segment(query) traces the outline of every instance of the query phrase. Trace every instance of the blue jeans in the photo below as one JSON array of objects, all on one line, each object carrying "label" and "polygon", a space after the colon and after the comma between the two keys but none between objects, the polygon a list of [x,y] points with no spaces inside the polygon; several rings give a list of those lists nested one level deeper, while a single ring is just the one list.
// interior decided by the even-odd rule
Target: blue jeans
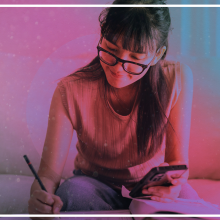
[{"label": "blue jeans", "polygon": [[[61,185],[57,190],[55,194],[60,197],[63,202],[63,206],[61,211],[78,211],[101,210],[111,210],[124,209],[128,209],[129,205],[130,205],[131,199],[126,198],[122,197],[121,193],[115,190],[109,186],[102,182],[92,177],[86,176],[79,170],[76,171],[74,171],[74,176],[64,181]],[[193,199],[199,199],[199,197],[195,190],[188,184],[184,184],[180,193],[180,198]]]}]

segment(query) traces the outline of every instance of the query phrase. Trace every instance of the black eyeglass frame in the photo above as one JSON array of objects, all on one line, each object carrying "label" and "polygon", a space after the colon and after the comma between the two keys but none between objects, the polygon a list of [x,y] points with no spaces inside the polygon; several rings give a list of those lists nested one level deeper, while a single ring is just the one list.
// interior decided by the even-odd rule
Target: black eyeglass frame
[{"label": "black eyeglass frame", "polygon": [[[150,64],[146,65],[142,64],[131,61],[120,59],[122,58],[119,58],[113,54],[108,51],[104,49],[98,45],[97,48],[98,52],[98,56],[101,61],[110,66],[114,66],[119,62],[123,63],[122,64],[122,66],[124,70],[125,71],[130,74],[135,75],[140,75],[149,65]],[[126,70],[124,66],[124,63],[130,63],[135,64],[142,67],[144,69],[139,73],[134,73]],[[99,54],[100,51],[103,51],[109,54],[115,58],[116,60],[115,64],[111,65],[103,60]]]}]

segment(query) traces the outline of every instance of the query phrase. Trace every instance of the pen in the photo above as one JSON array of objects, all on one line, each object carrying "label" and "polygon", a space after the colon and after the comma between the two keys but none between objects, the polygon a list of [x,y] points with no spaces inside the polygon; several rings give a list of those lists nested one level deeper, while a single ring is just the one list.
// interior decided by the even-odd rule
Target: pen
[{"label": "pen", "polygon": [[33,167],[31,163],[26,155],[23,156],[29,167],[37,180],[39,182],[41,189],[47,192],[47,191],[40,179]]}]

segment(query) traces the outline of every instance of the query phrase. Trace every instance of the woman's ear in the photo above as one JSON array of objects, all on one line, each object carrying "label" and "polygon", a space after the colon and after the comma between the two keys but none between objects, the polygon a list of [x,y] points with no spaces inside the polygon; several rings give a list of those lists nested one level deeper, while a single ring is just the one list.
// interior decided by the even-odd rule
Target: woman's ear
[{"label": "woman's ear", "polygon": [[152,66],[156,64],[161,58],[165,52],[166,50],[166,46],[161,47],[163,48],[158,49],[158,51],[157,51],[153,60],[151,64]]}]

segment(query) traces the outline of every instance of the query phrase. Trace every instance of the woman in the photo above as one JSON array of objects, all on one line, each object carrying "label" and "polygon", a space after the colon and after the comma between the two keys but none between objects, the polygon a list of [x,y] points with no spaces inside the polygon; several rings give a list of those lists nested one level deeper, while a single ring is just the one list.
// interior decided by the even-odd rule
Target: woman
[{"label": "woman", "polygon": [[[169,62],[164,60],[168,47],[168,36],[170,28],[170,17],[168,8],[126,8],[122,7],[118,8],[112,7],[103,11],[100,16],[101,36],[97,47],[98,55],[91,63],[72,74],[64,78],[59,82],[52,99],[49,117],[48,128],[40,167],[38,173],[48,192],[42,191],[35,180],[32,186],[29,207],[29,213],[59,213],[59,211],[90,210],[100,210],[123,209],[128,208],[131,200],[122,197],[120,192],[122,185],[130,189],[153,167],[161,165],[188,164],[188,150],[190,127],[193,84],[192,74],[190,68],[177,62]],[[198,198],[196,192],[187,184],[188,172],[180,178],[172,180],[172,186],[160,186],[143,189],[143,194],[152,193],[151,199],[163,202],[170,202],[178,197],[187,198]],[[76,130],[78,138],[77,148],[78,152],[74,162],[75,166],[74,176],[59,186],[61,175],[67,156],[72,136],[74,130]],[[165,4],[163,0],[117,0],[112,4]]]}]

